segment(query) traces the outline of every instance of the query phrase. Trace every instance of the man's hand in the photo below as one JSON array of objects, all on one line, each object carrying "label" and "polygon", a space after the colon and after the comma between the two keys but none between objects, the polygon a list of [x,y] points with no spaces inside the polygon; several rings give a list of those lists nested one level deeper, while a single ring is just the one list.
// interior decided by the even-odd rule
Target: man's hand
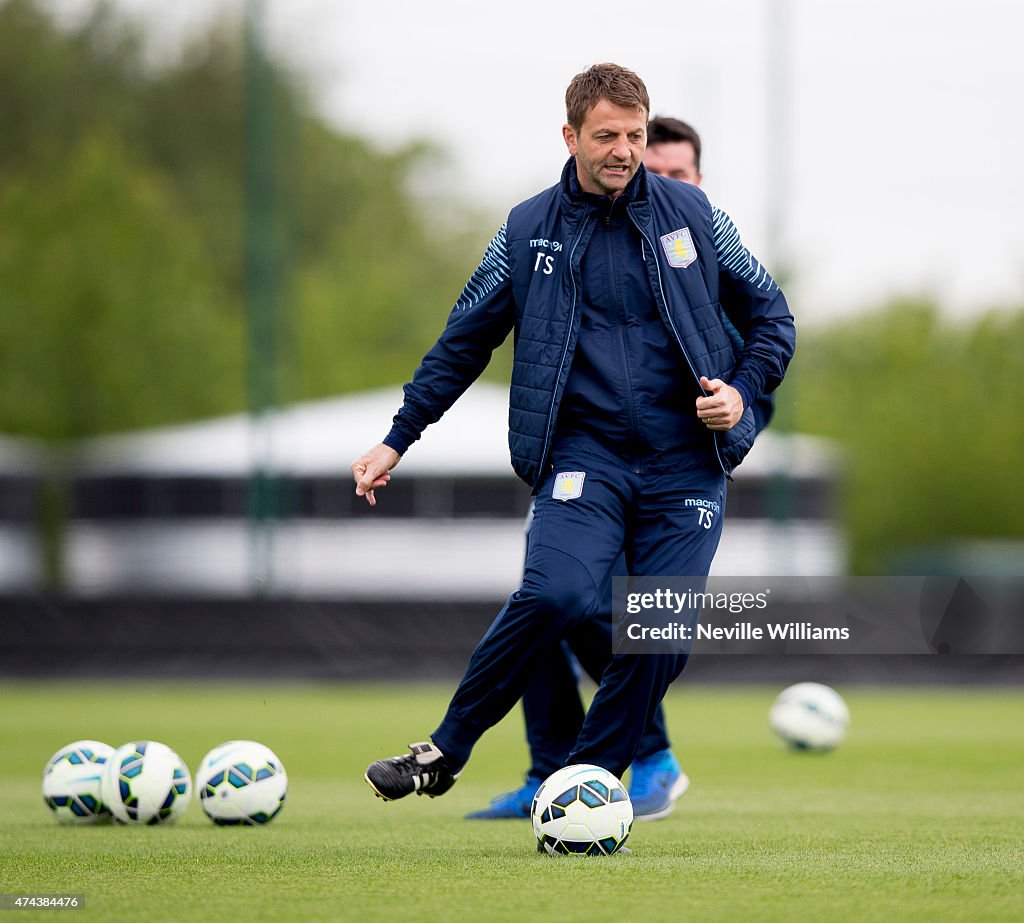
[{"label": "man's hand", "polygon": [[709,396],[696,398],[696,408],[698,417],[710,430],[726,431],[731,429],[739,422],[744,409],[741,395],[737,390],[719,379],[710,380],[702,375],[700,385],[705,391],[710,392]]},{"label": "man's hand", "polygon": [[380,444],[353,462],[351,468],[356,485],[356,496],[365,496],[370,506],[376,505],[374,490],[386,486],[391,479],[390,470],[397,465],[401,457],[395,450],[384,444]]}]

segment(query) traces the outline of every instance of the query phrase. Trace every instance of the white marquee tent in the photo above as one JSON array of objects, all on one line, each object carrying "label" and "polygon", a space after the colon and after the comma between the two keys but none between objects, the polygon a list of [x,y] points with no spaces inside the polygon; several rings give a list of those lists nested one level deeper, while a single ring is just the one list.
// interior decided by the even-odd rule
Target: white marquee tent
[{"label": "white marquee tent", "polygon": [[[518,583],[523,551],[523,523],[510,518],[428,519],[389,519],[360,508],[359,515],[331,520],[287,520],[257,532],[243,519],[77,521],[70,530],[68,558],[72,587],[82,595],[129,591],[242,595],[261,587],[285,594],[362,598],[388,594],[401,597],[504,598]],[[245,478],[259,462],[266,471],[297,477],[336,477],[350,483],[349,463],[384,437],[402,397],[401,388],[393,387],[281,408],[260,422],[241,414],[191,424],[91,439],[83,443],[78,454],[79,472],[90,477],[189,478]],[[507,388],[481,382],[474,385],[401,461],[394,478],[448,475],[514,477],[507,450]],[[842,572],[845,554],[835,522],[824,521],[773,522],[729,518],[714,572],[721,575],[794,573],[829,574]],[[835,452],[820,439],[764,433],[736,475],[738,480],[784,472],[797,479],[833,479],[837,463]]]}]

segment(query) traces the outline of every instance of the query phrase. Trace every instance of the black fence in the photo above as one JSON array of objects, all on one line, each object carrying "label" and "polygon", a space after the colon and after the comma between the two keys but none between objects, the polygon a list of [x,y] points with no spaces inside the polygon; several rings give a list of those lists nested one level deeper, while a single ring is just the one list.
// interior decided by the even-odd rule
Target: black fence
[{"label": "black fence", "polygon": [[[71,520],[162,520],[244,518],[252,513],[253,487],[248,478],[207,476],[159,477],[127,475],[98,477],[78,476],[70,482],[66,513]],[[387,489],[387,502],[373,511],[374,518],[505,517],[522,519],[529,506],[530,490],[513,476],[456,475],[408,476],[396,479]],[[729,486],[729,517],[750,519],[785,517],[807,520],[830,520],[837,516],[836,484],[823,477],[800,478],[799,483],[754,476],[738,479]],[[339,476],[279,476],[272,480],[273,512],[284,519],[345,519],[370,515],[364,499],[356,497],[349,481]],[[32,522],[38,515],[40,482],[31,478],[0,475],[0,522]]]}]

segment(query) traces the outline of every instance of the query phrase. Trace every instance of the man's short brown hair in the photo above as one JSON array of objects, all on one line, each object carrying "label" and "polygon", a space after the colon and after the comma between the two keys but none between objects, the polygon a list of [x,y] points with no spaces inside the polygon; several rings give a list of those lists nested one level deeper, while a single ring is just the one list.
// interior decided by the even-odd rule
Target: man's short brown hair
[{"label": "man's short brown hair", "polygon": [[588,113],[602,98],[620,107],[642,109],[645,115],[651,111],[648,92],[641,78],[632,71],[612,63],[603,63],[594,65],[574,77],[568,86],[565,97],[567,121],[574,131],[579,131]]}]

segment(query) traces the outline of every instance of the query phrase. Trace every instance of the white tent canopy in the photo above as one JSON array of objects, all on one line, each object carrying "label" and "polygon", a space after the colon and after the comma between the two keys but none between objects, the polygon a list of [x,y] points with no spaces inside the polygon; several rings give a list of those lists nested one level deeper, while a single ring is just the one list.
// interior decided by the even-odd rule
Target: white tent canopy
[{"label": "white tent canopy", "polygon": [[[242,595],[272,579],[274,592],[374,598],[378,596],[503,598],[516,587],[521,572],[524,535],[522,521],[513,518],[381,519],[362,510],[358,515],[329,519],[293,519],[276,523],[263,560],[253,556],[253,526],[240,519],[169,519],[77,521],[71,525],[68,544],[69,586],[82,595],[142,591]],[[325,477],[347,482],[350,462],[383,438],[403,397],[400,386],[282,408],[260,424],[241,414],[192,424],[87,440],[80,446],[79,473],[89,476],[246,478],[253,470],[259,451],[270,452],[270,471],[296,477]],[[397,475],[496,476],[514,479],[507,450],[507,388],[478,382],[406,453]],[[727,522],[714,571],[719,575],[759,573],[841,573],[844,548],[834,522],[811,520],[779,525],[769,521],[737,518]],[[736,480],[785,472],[796,478],[833,478],[835,455],[819,438],[763,433]],[[401,579],[396,579],[395,561],[401,561]]]},{"label": "white tent canopy", "polygon": [[[242,413],[190,424],[92,439],[83,444],[79,468],[84,474],[140,474],[154,476],[247,476],[258,457],[270,458],[270,470],[289,475],[333,475],[347,472],[351,462],[385,437],[403,397],[400,386],[286,406],[258,420]],[[428,437],[414,446],[402,461],[403,474],[512,474],[507,449],[507,388],[477,382],[438,423],[430,427]]]},{"label": "white tent canopy", "polygon": [[[90,475],[195,476],[244,477],[253,470],[256,459],[269,459],[269,471],[290,475],[323,476],[346,474],[352,460],[383,439],[402,400],[402,389],[397,386],[283,407],[261,420],[239,414],[183,425],[84,440],[78,459],[79,472]],[[508,388],[478,381],[407,453],[400,464],[402,474],[512,475],[507,444]],[[825,440],[801,435],[782,435],[770,431],[764,432],[740,470],[743,476],[763,476],[777,472],[800,478],[829,474],[838,456]]]}]

